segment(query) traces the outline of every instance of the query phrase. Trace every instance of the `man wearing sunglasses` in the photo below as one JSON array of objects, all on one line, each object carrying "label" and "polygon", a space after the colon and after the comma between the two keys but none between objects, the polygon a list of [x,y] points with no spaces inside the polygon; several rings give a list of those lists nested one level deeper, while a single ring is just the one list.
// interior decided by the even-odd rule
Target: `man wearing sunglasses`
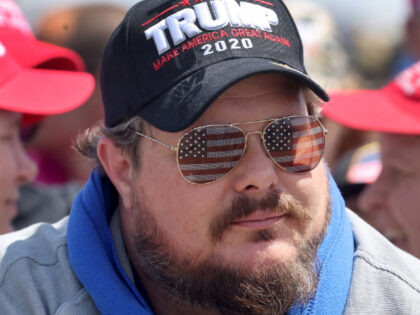
[{"label": "man wearing sunglasses", "polygon": [[[318,98],[328,101],[327,93],[305,73],[301,42],[293,20],[281,1],[166,1],[144,0],[134,6],[111,37],[104,53],[101,76],[102,92],[105,109],[105,125],[89,129],[78,141],[78,150],[100,162],[85,187],[76,198],[70,216],[54,225],[43,225],[27,229],[21,247],[32,246],[31,255],[24,257],[10,248],[3,256],[1,279],[5,279],[0,290],[0,305],[6,311],[20,313],[30,310],[40,313],[85,314],[273,314],[407,313],[420,307],[419,260],[397,250],[365,223],[345,208],[344,202],[322,159],[326,131],[316,117]],[[18,292],[25,300],[15,298]]]}]

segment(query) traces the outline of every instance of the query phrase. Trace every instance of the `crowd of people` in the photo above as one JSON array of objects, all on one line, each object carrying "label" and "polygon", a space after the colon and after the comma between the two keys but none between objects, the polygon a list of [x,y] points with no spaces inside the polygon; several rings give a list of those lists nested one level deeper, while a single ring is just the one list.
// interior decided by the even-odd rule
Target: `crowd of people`
[{"label": "crowd of people", "polygon": [[85,4],[75,3],[50,9],[37,24],[35,34],[15,0],[0,0],[0,235],[0,293],[0,314],[417,314],[420,304],[420,214],[416,205],[420,200],[420,166],[416,160],[420,147],[420,0],[406,0],[410,9],[404,30],[406,38],[367,62],[352,54],[341,36],[339,23],[324,4],[309,0],[236,1],[150,0],[130,1],[130,7],[105,1]]}]

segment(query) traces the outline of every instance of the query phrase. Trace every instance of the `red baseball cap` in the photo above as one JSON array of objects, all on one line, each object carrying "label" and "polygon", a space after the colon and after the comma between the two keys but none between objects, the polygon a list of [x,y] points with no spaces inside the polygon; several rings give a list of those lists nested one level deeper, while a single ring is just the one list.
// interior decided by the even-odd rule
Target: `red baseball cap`
[{"label": "red baseball cap", "polygon": [[29,124],[38,120],[43,116],[62,113],[69,111],[83,104],[92,93],[94,86],[94,79],[90,74],[83,72],[64,71],[41,69],[24,68],[8,53],[7,46],[3,45],[0,39],[0,109],[15,112],[23,113],[23,124]]},{"label": "red baseball cap", "polygon": [[322,111],[323,115],[341,124],[354,129],[391,133],[420,135],[420,62],[418,62],[401,73],[385,87],[379,90],[373,90],[343,91],[330,93],[331,101],[324,105]]},{"label": "red baseball cap", "polygon": [[35,38],[26,19],[18,7],[13,0],[0,0],[0,38],[5,46],[7,47],[9,52],[22,66],[30,68],[36,67],[53,69],[77,71],[81,71],[85,70],[84,62],[77,53],[69,49],[40,41]]}]

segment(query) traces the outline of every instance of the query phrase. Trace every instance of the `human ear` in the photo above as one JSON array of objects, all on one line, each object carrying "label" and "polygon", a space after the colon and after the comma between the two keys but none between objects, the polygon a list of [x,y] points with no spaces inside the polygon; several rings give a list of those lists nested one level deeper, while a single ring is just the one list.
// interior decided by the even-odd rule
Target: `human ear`
[{"label": "human ear", "polygon": [[98,157],[108,176],[119,193],[122,203],[125,208],[130,209],[132,205],[130,196],[131,196],[130,192],[131,188],[130,182],[132,173],[134,170],[132,163],[128,155],[124,153],[122,149],[115,146],[112,140],[106,137],[102,137],[98,142],[97,151]]}]

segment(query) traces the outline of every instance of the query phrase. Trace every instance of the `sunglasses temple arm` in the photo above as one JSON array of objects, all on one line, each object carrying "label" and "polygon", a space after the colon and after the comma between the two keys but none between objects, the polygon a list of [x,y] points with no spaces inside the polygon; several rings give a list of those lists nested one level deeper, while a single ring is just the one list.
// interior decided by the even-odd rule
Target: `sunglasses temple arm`
[{"label": "sunglasses temple arm", "polygon": [[140,135],[138,136],[142,136],[150,140],[160,144],[167,147],[171,149],[171,151],[177,151],[177,147],[173,146],[170,145],[162,142],[158,140],[146,135],[134,130],[135,134]]},{"label": "sunglasses temple arm", "polygon": [[316,119],[319,123],[323,131],[323,132],[325,135],[328,134],[328,129],[323,125],[319,119]]}]

